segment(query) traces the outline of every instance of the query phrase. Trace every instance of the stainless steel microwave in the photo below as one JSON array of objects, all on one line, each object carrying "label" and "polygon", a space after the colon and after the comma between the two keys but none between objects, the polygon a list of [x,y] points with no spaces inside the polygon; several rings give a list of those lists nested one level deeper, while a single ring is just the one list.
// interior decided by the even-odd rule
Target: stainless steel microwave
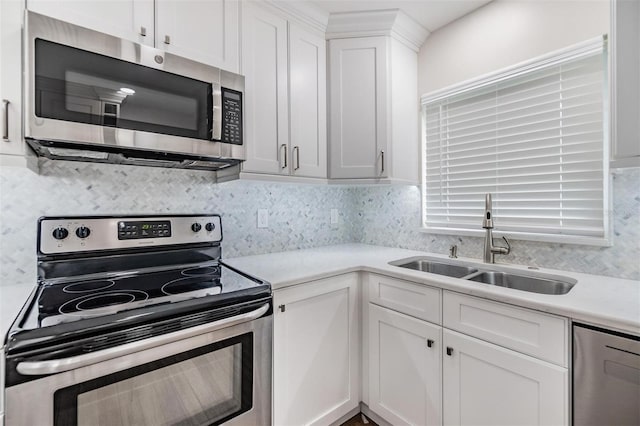
[{"label": "stainless steel microwave", "polygon": [[220,170],[237,166],[245,157],[243,122],[243,103],[244,77],[144,45],[91,30],[31,12],[25,14],[25,115],[25,139],[38,155],[59,159],[215,170]]}]

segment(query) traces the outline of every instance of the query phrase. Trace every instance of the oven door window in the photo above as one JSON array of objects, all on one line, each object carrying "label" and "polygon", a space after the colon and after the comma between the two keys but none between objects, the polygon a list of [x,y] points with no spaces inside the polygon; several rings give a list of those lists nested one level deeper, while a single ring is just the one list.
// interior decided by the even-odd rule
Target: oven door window
[{"label": "oven door window", "polygon": [[213,118],[212,84],[106,56],[40,39],[35,39],[35,115],[39,117],[193,138],[210,140]]},{"label": "oven door window", "polygon": [[80,425],[215,425],[223,423],[251,409],[253,392],[253,332],[239,336],[115,373],[56,391],[54,397],[54,426]]}]

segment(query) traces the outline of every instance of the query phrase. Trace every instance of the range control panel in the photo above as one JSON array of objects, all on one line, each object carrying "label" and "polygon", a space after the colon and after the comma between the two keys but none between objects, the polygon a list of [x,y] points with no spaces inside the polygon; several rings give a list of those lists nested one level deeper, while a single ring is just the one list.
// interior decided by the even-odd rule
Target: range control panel
[{"label": "range control panel", "polygon": [[39,220],[39,230],[38,251],[43,254],[55,254],[105,250],[112,250],[143,247],[200,243],[216,243],[222,240],[221,220],[219,215],[196,215],[190,216],[122,217],[46,217]]},{"label": "range control panel", "polygon": [[243,145],[242,102],[242,92],[224,88],[221,88],[222,94],[222,134],[221,140],[224,142],[239,145]]},{"label": "range control panel", "polygon": [[164,238],[171,237],[171,221],[167,220],[161,221],[122,221],[118,222],[118,239],[122,240],[129,239],[156,238]]}]

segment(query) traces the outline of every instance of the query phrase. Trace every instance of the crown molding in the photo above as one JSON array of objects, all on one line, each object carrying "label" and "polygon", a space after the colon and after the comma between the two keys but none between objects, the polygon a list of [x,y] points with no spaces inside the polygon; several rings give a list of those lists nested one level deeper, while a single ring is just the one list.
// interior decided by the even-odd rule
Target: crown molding
[{"label": "crown molding", "polygon": [[329,17],[329,13],[316,6],[309,2],[304,1],[264,0],[257,3],[262,3],[271,7],[286,15],[289,20],[292,20],[311,28],[324,34],[327,28]]},{"label": "crown molding", "polygon": [[399,9],[382,10],[338,13],[330,15],[326,32],[326,39],[377,36],[390,36],[417,52],[430,33],[414,20]]}]

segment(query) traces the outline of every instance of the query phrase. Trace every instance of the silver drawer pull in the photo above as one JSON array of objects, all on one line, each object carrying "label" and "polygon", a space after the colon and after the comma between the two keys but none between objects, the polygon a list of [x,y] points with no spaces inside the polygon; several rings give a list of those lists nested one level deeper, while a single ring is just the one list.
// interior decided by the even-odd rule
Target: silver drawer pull
[{"label": "silver drawer pull", "polygon": [[6,99],[2,100],[4,111],[4,119],[2,137],[4,141],[8,142],[9,140],[9,107],[10,101]]},{"label": "silver drawer pull", "polygon": [[214,331],[220,329],[251,321],[259,318],[269,310],[270,305],[268,303],[253,311],[221,320],[142,340],[103,350],[67,358],[41,361],[31,361],[20,362],[17,366],[17,371],[23,375],[38,375],[53,374],[71,370],[109,360],[145,350]]},{"label": "silver drawer pull", "polygon": [[295,159],[296,159],[295,163],[294,170],[298,170],[300,166],[300,159],[299,152],[299,148],[298,146],[294,146],[294,150],[296,155]]},{"label": "silver drawer pull", "polygon": [[144,37],[146,37],[147,33],[146,27],[142,26],[140,28],[140,35]]},{"label": "silver drawer pull", "polygon": [[164,44],[169,45],[171,42],[170,36],[169,35],[165,35],[164,40]]},{"label": "silver drawer pull", "polygon": [[385,171],[385,154],[384,150],[381,150],[381,173],[384,173]]},{"label": "silver drawer pull", "polygon": [[281,147],[281,152],[283,160],[283,165],[280,167],[283,169],[287,168],[287,153],[286,144],[282,144]]}]

